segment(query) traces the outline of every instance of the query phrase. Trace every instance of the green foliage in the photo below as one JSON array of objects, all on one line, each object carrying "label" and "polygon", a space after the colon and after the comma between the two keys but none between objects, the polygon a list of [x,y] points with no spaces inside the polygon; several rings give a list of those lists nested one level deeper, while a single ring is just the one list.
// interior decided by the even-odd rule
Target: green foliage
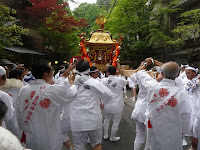
[{"label": "green foliage", "polygon": [[[186,47],[186,49],[188,49],[190,48],[190,50],[188,50],[188,55],[189,61],[192,61],[192,57],[194,50],[199,44],[200,40],[199,36],[200,34],[200,29],[199,31],[200,25],[200,9],[194,9],[196,10],[192,10],[182,13],[181,15],[181,19],[179,23],[178,24],[177,29],[176,27],[173,31],[173,33],[179,35],[179,38],[178,38],[174,40],[169,41],[170,44],[175,45],[182,45]],[[186,43],[189,39],[192,43],[193,41],[193,47],[189,47],[188,47]]]},{"label": "green foliage", "polygon": [[43,44],[48,47],[47,49],[49,50],[51,54],[51,58],[50,58],[52,61],[59,60],[59,62],[61,62],[65,60],[69,60],[75,54],[79,48],[79,44],[78,31],[76,31],[68,33],[56,31],[53,31],[47,28],[41,26],[40,31],[44,38],[44,42]]},{"label": "green foliage", "polygon": [[97,26],[95,19],[96,21],[96,19],[100,13],[101,12],[99,8],[99,7],[96,6],[96,4],[95,4],[84,3],[80,4],[78,8],[77,8],[73,11],[73,15],[78,19],[85,18],[87,21],[88,19],[89,26],[85,28],[82,29],[81,32],[86,32],[86,35],[89,36],[91,31],[98,29],[98,24]]},{"label": "green foliage", "polygon": [[12,15],[16,14],[16,12],[15,10],[8,7],[0,4],[0,50],[2,50],[5,46],[9,47],[13,45],[23,45],[22,41],[21,40],[21,35],[28,35],[28,30],[23,28],[22,26],[15,25],[18,20],[14,17],[10,15],[12,14]]}]

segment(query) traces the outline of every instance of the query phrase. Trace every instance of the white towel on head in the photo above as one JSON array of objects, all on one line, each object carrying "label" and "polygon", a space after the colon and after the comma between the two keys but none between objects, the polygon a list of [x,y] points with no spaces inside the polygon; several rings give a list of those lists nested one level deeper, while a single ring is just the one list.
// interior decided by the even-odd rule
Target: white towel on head
[{"label": "white towel on head", "polygon": [[6,69],[5,71],[4,67],[0,66],[0,76],[7,74],[6,73]]},{"label": "white towel on head", "polygon": [[1,140],[0,145],[0,150],[23,150],[23,148],[20,143],[16,136],[11,133],[11,132],[6,129],[2,127],[0,127],[0,142]]}]

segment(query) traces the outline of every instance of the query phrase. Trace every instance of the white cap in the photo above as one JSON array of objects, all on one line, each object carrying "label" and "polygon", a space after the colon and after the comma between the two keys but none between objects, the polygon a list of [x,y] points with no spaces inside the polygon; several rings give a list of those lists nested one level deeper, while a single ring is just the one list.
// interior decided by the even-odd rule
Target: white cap
[{"label": "white cap", "polygon": [[11,132],[6,129],[2,127],[0,127],[0,142],[1,140],[0,145],[0,149],[3,150],[23,150],[23,148],[20,143],[16,136],[11,133]]},{"label": "white cap", "polygon": [[5,71],[4,67],[0,66],[0,76],[7,74],[6,73],[6,69]]}]

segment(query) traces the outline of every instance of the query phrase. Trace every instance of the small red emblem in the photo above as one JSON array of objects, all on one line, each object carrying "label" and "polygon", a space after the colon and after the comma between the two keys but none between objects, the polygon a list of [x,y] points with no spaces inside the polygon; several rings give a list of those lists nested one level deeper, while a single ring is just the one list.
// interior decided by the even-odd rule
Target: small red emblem
[{"label": "small red emblem", "polygon": [[167,89],[163,88],[162,87],[159,91],[160,98],[161,97],[163,97],[168,95],[169,93],[169,91]]},{"label": "small red emblem", "polygon": [[170,107],[174,107],[178,104],[178,100],[177,99],[172,97],[168,102],[168,105],[172,106]]},{"label": "small red emblem", "polygon": [[39,103],[41,107],[47,109],[50,105],[51,101],[50,100],[45,98],[42,102],[41,100],[40,103]]}]

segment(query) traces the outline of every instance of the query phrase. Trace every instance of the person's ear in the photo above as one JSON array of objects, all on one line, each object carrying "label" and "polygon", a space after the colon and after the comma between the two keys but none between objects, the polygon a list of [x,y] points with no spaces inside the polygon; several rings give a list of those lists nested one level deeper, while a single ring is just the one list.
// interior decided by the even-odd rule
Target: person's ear
[{"label": "person's ear", "polygon": [[48,73],[46,71],[43,75],[43,79],[46,80],[48,76]]}]

